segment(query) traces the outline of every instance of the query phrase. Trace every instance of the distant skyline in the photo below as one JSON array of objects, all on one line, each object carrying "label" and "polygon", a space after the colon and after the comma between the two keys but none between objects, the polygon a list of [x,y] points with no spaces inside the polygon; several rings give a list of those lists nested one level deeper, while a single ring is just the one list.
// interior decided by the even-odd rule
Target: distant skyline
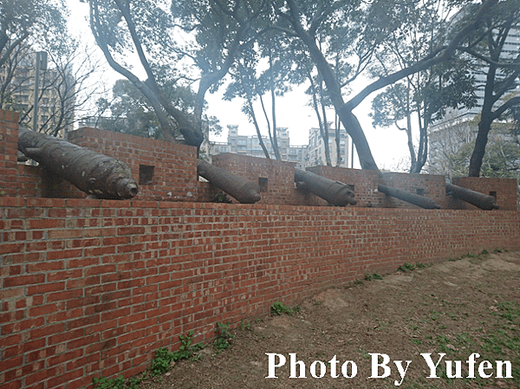
[{"label": "distant skyline", "polygon": [[[380,169],[389,169],[402,164],[403,159],[409,158],[406,133],[395,128],[374,128],[369,114],[371,107],[371,98],[367,98],[359,107],[354,110],[363,128],[375,159]],[[291,145],[307,145],[309,141],[309,132],[311,128],[317,128],[319,125],[313,109],[305,104],[309,97],[303,94],[303,87],[301,91],[291,91],[277,101],[277,126],[289,128]],[[208,115],[214,116],[218,118],[223,129],[221,137],[211,137],[211,141],[227,142],[227,125],[238,125],[240,135],[255,135],[256,131],[253,124],[249,122],[247,116],[240,111],[242,102],[238,99],[231,102],[221,100],[219,92],[207,96],[208,106]],[[355,169],[360,167],[356,155],[354,163]],[[263,135],[267,135],[267,127],[263,126],[261,130]],[[330,110],[329,120],[334,120],[334,112]]]}]

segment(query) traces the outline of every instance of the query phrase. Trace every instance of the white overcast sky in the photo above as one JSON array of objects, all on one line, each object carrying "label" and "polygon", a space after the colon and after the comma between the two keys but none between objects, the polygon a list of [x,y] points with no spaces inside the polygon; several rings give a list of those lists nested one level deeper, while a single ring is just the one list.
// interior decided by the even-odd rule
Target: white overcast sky
[{"label": "white overcast sky", "polygon": [[[393,128],[373,128],[368,114],[370,110],[370,97],[354,111],[358,118],[364,130],[376,162],[381,169],[391,169],[398,165],[403,166],[402,161],[408,157],[407,141],[405,133]],[[315,114],[311,108],[306,106],[308,97],[301,90],[290,92],[283,97],[278,99],[277,106],[277,126],[282,127],[288,127],[292,145],[303,145],[308,144],[309,129],[318,125]],[[227,125],[239,125],[239,134],[252,135],[256,133],[253,125],[249,123],[248,119],[241,111],[241,101],[237,100],[230,102],[222,100],[221,95],[223,87],[220,92],[207,96],[208,106],[208,114],[217,117],[224,130],[221,137],[211,140],[220,141],[225,141],[227,136]],[[88,6],[78,0],[66,0],[71,12],[70,28],[90,44],[94,45],[86,18],[88,14]],[[106,72],[107,83],[112,83],[121,76],[110,69]],[[360,167],[356,157],[354,167]],[[357,87],[362,88],[362,82]],[[329,118],[333,120],[333,114]]]}]

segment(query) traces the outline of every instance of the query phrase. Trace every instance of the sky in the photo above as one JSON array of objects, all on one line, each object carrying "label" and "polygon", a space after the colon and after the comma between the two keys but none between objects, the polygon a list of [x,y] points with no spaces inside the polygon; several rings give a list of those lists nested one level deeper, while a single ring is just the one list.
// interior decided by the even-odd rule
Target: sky
[{"label": "sky", "polygon": [[[406,134],[394,128],[373,128],[369,114],[373,95],[370,96],[358,107],[354,111],[363,128],[374,157],[380,169],[391,170],[407,168],[404,162],[409,156]],[[277,127],[287,127],[290,135],[291,145],[304,145],[308,144],[309,129],[318,127],[318,122],[312,108],[307,106],[308,98],[303,92],[303,88],[288,93],[277,101]],[[222,100],[223,87],[221,90],[214,94],[207,94],[208,110],[208,115],[217,117],[224,130],[220,138],[213,137],[209,140],[226,142],[227,136],[227,125],[239,125],[239,135],[256,135],[255,127],[249,122],[247,116],[241,112],[242,101],[238,99],[230,102]],[[70,11],[69,28],[90,45],[95,46],[86,18],[88,14],[88,5],[77,0],[66,0]],[[122,77],[107,66],[105,76],[109,85]],[[366,82],[362,80],[353,86],[353,90],[361,90]],[[359,168],[359,163],[356,156],[354,163],[354,168]],[[264,124],[262,131],[267,135],[267,128]],[[334,118],[331,113],[330,118]]]}]

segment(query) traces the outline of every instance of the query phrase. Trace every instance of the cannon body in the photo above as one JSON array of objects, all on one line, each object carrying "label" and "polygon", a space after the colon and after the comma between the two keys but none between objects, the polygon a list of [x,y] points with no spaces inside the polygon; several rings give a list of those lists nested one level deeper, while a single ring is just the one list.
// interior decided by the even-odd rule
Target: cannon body
[{"label": "cannon body", "polygon": [[138,185],[132,177],[130,169],[121,161],[78,146],[61,139],[24,129],[19,129],[18,149],[28,157],[38,162],[47,169],[59,177],[66,180],[88,194],[98,198],[127,199],[134,197],[138,192]]},{"label": "cannon body", "polygon": [[381,184],[379,184],[378,189],[379,191],[388,195],[410,203],[418,206],[425,209],[438,209],[441,207],[432,200],[425,197],[408,192]]},{"label": "cannon body", "polygon": [[258,183],[243,178],[224,169],[220,168],[201,160],[197,160],[197,168],[198,174],[208,180],[212,184],[223,191],[232,196],[241,203],[253,203],[257,202],[261,199],[260,190]]},{"label": "cannon body", "polygon": [[307,171],[300,170],[295,168],[295,181],[302,187],[312,193],[326,200],[329,204],[339,206],[345,206],[348,204],[354,205],[358,202],[354,197],[354,193],[347,185]]},{"label": "cannon body", "polygon": [[471,204],[479,208],[484,210],[488,210],[499,209],[499,205],[496,204],[496,199],[492,196],[487,195],[468,189],[448,183],[446,185],[446,190],[447,194],[455,198],[462,200]]}]

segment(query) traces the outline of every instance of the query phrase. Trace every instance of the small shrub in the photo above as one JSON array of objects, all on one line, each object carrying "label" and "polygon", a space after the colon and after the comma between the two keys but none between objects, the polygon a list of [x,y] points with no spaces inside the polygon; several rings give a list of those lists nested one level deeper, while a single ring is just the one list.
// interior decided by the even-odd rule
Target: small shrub
[{"label": "small shrub", "polygon": [[200,350],[204,347],[201,343],[193,344],[194,331],[193,330],[185,335],[179,335],[179,338],[182,344],[178,351],[172,352],[169,351],[165,348],[161,348],[156,351],[156,355],[152,361],[150,376],[156,376],[167,372],[173,362],[185,359],[195,360],[201,358],[194,353]]},{"label": "small shrub", "polygon": [[229,325],[229,321],[225,324],[217,322],[217,327],[215,331],[218,337],[214,342],[214,346],[219,352],[227,349],[230,345],[231,340],[235,338],[235,334],[232,334]]}]

